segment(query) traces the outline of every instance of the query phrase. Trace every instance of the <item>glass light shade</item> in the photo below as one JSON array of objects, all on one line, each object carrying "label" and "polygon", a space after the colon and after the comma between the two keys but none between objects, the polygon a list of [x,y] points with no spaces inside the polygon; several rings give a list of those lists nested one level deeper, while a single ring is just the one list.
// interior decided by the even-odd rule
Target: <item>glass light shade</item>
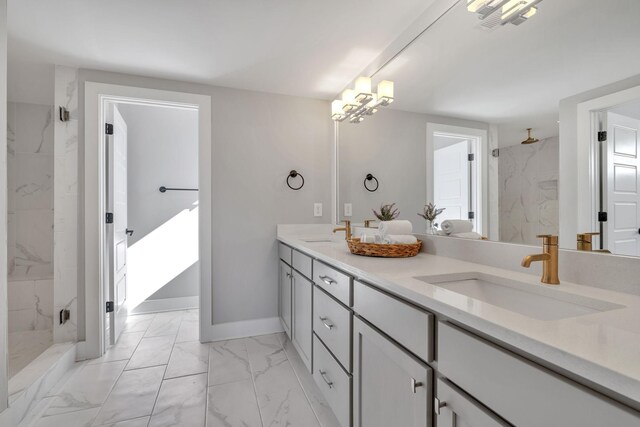
[{"label": "glass light shade", "polygon": [[523,9],[530,3],[534,0],[509,0],[502,8],[502,13],[501,20],[508,20]]},{"label": "glass light shade", "polygon": [[342,100],[337,99],[332,102],[331,106],[332,114],[332,119],[337,120],[342,117],[343,113],[343,104]]},{"label": "glass light shade", "polygon": [[467,7],[468,11],[472,12],[476,12],[482,7],[490,1],[488,0],[467,0]]},{"label": "glass light shade", "polygon": [[343,91],[342,96],[342,101],[345,106],[349,104],[354,104],[355,102],[355,91],[352,89],[347,89]]},{"label": "glass light shade", "polygon": [[392,81],[384,80],[379,83],[377,89],[377,96],[381,101],[386,102],[392,102],[394,97],[394,84]]},{"label": "glass light shade", "polygon": [[523,17],[528,19],[529,18],[533,16],[537,13],[537,8],[535,7],[531,7],[523,16]]},{"label": "glass light shade", "polygon": [[361,94],[367,94],[367,95],[371,94],[371,78],[365,76],[361,76],[356,79],[355,84],[355,90],[356,94],[360,95]]}]

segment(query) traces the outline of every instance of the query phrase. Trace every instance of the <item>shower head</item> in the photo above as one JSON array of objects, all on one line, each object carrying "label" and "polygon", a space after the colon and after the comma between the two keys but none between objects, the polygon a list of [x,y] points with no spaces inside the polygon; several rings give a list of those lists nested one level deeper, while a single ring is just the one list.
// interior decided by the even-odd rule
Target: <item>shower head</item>
[{"label": "shower head", "polygon": [[531,133],[532,133],[532,128],[527,128],[528,134],[528,138],[520,143],[523,144],[530,144],[535,143],[539,141],[539,139],[533,137]]}]

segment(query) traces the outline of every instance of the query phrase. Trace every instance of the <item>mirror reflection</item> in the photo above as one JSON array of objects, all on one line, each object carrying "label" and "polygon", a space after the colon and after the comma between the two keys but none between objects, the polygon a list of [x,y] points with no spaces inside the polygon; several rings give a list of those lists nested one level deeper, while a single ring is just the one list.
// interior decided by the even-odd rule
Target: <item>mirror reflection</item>
[{"label": "mirror reflection", "polygon": [[[374,88],[380,81],[394,81],[394,102],[356,124],[347,120],[338,123],[338,218],[362,224],[384,203],[395,203],[401,218],[412,221],[415,232],[432,232],[448,236],[441,223],[454,219],[470,222],[473,234],[464,237],[534,245],[541,244],[538,235],[560,234],[560,247],[640,256],[640,227],[638,159],[638,135],[640,120],[640,3],[634,0],[578,0],[548,1],[537,2],[535,14],[517,25],[501,25],[499,20],[479,19],[479,13],[470,11],[466,1],[458,2],[400,54],[371,76]],[[419,215],[429,203],[445,210],[431,224]]]}]

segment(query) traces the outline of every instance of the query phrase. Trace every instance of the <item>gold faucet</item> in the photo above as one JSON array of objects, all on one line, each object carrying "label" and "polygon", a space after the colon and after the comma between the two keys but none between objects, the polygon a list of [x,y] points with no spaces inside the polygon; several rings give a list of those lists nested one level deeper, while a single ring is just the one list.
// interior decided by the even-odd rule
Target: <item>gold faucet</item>
[{"label": "gold faucet", "polygon": [[371,227],[371,223],[376,222],[376,220],[366,219],[368,220],[364,220],[364,228],[377,228],[375,227]]},{"label": "gold faucet", "polygon": [[552,235],[538,235],[537,237],[543,239],[543,253],[525,256],[522,260],[521,265],[526,268],[529,268],[532,262],[536,262],[541,261],[543,264],[543,270],[541,280],[542,283],[555,285],[560,284],[558,276],[558,236]]},{"label": "gold faucet", "polygon": [[336,233],[338,231],[345,231],[345,240],[351,240],[351,235],[352,237],[351,230],[351,221],[349,220],[344,220],[345,226],[343,227],[335,228],[332,233]]},{"label": "gold faucet", "polygon": [[592,237],[601,234],[597,232],[588,232],[586,233],[581,233],[577,234],[577,250],[582,251],[592,251]]}]

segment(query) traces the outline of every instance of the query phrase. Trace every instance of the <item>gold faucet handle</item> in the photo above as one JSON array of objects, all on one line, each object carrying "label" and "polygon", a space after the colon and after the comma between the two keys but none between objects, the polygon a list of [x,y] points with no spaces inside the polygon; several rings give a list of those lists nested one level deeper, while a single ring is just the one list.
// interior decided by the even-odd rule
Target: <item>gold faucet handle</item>
[{"label": "gold faucet handle", "polygon": [[577,235],[577,239],[578,241],[582,241],[591,242],[592,238],[592,236],[597,236],[601,234],[598,232],[587,232],[585,233],[578,233]]},{"label": "gold faucet handle", "polygon": [[556,235],[547,234],[543,235],[538,235],[535,237],[543,239],[543,245],[558,245],[558,236]]},{"label": "gold faucet handle", "polygon": [[373,228],[371,227],[371,223],[378,221],[376,220],[371,219],[368,219],[364,220],[364,227],[367,228]]}]

